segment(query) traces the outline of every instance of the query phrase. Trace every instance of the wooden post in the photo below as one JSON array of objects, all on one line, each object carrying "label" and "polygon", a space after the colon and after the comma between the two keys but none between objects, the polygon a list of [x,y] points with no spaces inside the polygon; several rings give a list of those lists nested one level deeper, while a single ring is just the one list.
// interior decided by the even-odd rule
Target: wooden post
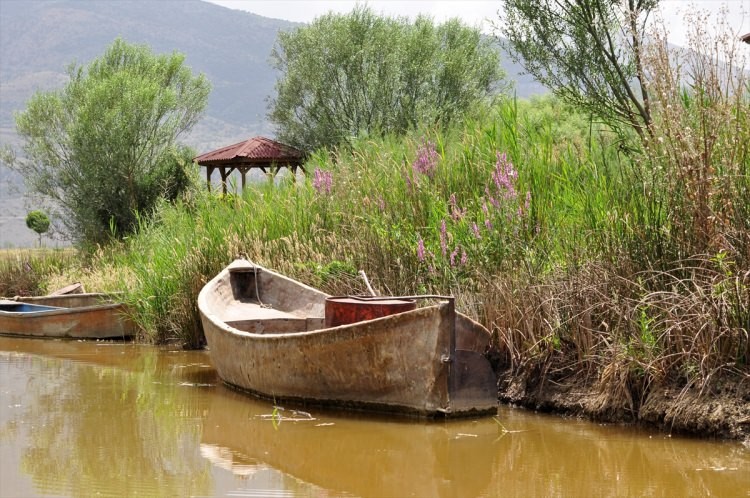
[{"label": "wooden post", "polygon": [[206,166],[206,174],[208,191],[210,192],[211,190],[211,176],[213,172],[214,168],[213,166]]},{"label": "wooden post", "polygon": [[221,166],[220,172],[222,180],[222,190],[224,195],[228,194],[227,193],[227,182],[226,182],[228,174],[225,167]]}]

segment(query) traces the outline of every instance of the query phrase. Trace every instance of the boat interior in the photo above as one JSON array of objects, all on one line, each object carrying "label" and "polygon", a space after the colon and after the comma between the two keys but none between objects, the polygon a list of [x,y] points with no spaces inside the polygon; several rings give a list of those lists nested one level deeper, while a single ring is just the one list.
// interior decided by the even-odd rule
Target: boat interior
[{"label": "boat interior", "polygon": [[45,311],[52,311],[59,310],[64,308],[52,306],[37,305],[14,301],[8,301],[4,300],[0,302],[0,311],[4,312],[19,313],[31,313]]},{"label": "boat interior", "polygon": [[229,280],[233,299],[228,300],[222,314],[222,320],[229,326],[241,331],[262,334],[306,332],[323,328],[324,324],[324,316],[310,316],[307,310],[295,310],[288,306],[288,301],[273,282],[273,274],[262,275],[262,270],[256,267],[247,266],[230,269]]}]

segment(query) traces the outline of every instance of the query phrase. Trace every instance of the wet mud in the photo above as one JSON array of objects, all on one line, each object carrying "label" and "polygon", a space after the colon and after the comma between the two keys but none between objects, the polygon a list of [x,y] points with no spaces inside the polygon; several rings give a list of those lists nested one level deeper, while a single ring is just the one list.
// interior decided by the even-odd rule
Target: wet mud
[{"label": "wet mud", "polygon": [[741,440],[750,446],[750,376],[735,376],[714,382],[708,387],[669,385],[652,385],[646,389],[633,389],[624,382],[622,392],[613,392],[612,388],[596,381],[587,381],[574,375],[561,379],[547,377],[536,371],[519,373],[506,370],[499,372],[498,388],[500,402],[522,407],[536,411],[585,418],[600,422],[643,426],[657,428],[666,433],[718,439]]}]

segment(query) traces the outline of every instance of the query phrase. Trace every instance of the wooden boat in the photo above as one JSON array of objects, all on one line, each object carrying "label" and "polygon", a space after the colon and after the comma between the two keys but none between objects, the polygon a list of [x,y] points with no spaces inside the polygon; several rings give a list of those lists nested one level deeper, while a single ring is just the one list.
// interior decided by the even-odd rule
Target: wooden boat
[{"label": "wooden boat", "polygon": [[111,301],[110,295],[98,293],[80,293],[42,296],[38,297],[16,297],[12,300],[0,300],[0,334],[35,337],[99,339],[124,338],[135,335],[136,329],[134,324],[127,316],[124,304]]},{"label": "wooden boat", "polygon": [[[425,417],[446,416],[452,417],[496,413],[497,401],[496,377],[483,353],[491,339],[488,330],[455,310],[452,298],[439,297],[437,303],[401,312],[405,304],[413,299],[393,298],[337,298],[245,260],[236,260],[203,287],[198,298],[198,306],[211,358],[220,377],[225,383],[265,398],[372,411],[395,412]],[[383,316],[350,323],[336,323],[343,317],[357,317],[361,308],[373,308]]]}]

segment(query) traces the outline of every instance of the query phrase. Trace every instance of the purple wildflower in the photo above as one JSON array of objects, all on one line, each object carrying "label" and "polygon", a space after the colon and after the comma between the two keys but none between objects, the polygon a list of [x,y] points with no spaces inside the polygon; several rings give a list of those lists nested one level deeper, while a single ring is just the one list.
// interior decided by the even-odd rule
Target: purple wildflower
[{"label": "purple wildflower", "polygon": [[475,238],[478,239],[482,239],[480,231],[476,222],[473,222],[471,226],[471,228]]},{"label": "purple wildflower", "polygon": [[431,178],[433,177],[437,168],[437,164],[439,157],[434,143],[430,141],[424,141],[417,150],[417,155],[412,165],[412,167],[415,173],[425,175]]},{"label": "purple wildflower", "polygon": [[425,248],[423,239],[420,237],[417,244],[417,256],[420,262],[423,262],[425,258]]},{"label": "purple wildflower", "polygon": [[490,220],[488,219],[486,219],[484,223],[485,226],[488,231],[491,231],[493,227],[493,226]]},{"label": "purple wildflower", "polygon": [[507,158],[507,154],[498,152],[495,170],[492,175],[492,178],[499,193],[502,193],[506,199],[514,199],[517,195],[515,189],[514,182],[518,175],[518,174],[513,165]]},{"label": "purple wildflower", "polygon": [[461,260],[460,258],[460,263],[463,267],[468,261],[468,256],[466,252],[462,249]]},{"label": "purple wildflower", "polygon": [[440,229],[440,238],[441,252],[444,258],[447,253],[447,231],[446,224],[445,220],[442,219]]},{"label": "purple wildflower", "polygon": [[313,177],[312,184],[318,194],[330,194],[332,190],[333,177],[331,172],[323,170],[316,168],[314,172]]},{"label": "purple wildflower", "polygon": [[456,246],[450,255],[450,264],[452,267],[455,266],[455,259],[458,254],[459,246]]}]

